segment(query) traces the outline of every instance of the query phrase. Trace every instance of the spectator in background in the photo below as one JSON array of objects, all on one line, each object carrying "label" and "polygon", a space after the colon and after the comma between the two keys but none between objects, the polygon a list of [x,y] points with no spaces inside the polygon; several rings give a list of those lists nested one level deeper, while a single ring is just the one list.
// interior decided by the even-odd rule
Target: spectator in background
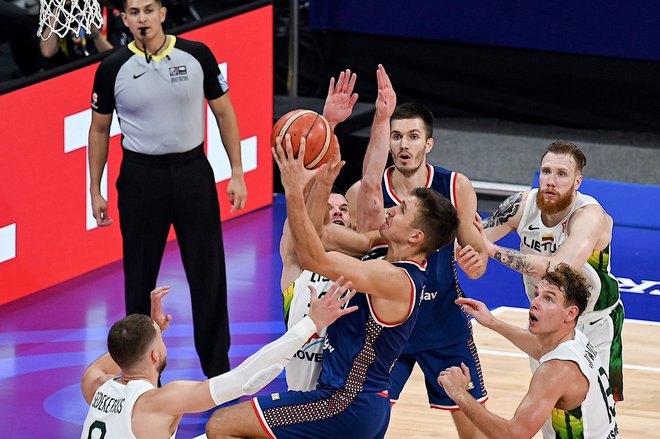
[{"label": "spectator in background", "polygon": [[168,23],[165,24],[166,29],[168,26],[175,27],[190,23],[199,20],[200,16],[193,5],[193,0],[165,0],[165,5],[168,10]]},{"label": "spectator in background", "polygon": [[52,35],[52,29],[55,25],[56,18],[53,14],[50,18],[50,25],[43,32],[42,39],[39,43],[41,53],[45,60],[44,63],[46,68],[53,68],[67,63],[93,54],[111,50],[113,47],[106,38],[105,34],[107,31],[105,23],[102,29],[93,28],[91,33],[87,34],[82,28],[77,32],[72,30],[68,32],[65,37],[60,37],[56,35]]},{"label": "spectator in background", "polygon": [[0,43],[8,42],[14,60],[19,70],[11,73],[13,77],[28,76],[42,70],[42,62],[39,50],[39,40],[36,34],[37,28],[38,1],[34,0],[30,2],[26,1],[17,2],[12,2],[4,0],[0,0]]},{"label": "spectator in background", "polygon": [[121,13],[123,9],[122,2],[115,0],[101,0],[104,10],[103,12],[104,22],[102,33],[113,47],[127,46],[134,39],[128,28],[124,24],[121,17]]}]

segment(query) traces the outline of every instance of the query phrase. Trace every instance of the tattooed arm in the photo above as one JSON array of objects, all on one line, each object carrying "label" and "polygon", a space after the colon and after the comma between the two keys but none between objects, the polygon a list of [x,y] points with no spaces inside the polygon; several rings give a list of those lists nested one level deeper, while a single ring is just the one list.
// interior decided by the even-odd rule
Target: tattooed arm
[{"label": "tattooed arm", "polygon": [[501,263],[523,274],[539,279],[547,272],[551,264],[549,257],[537,255],[524,254],[519,251],[504,247],[494,244],[489,245],[489,256]]},{"label": "tattooed arm", "polygon": [[[500,205],[481,225],[482,237],[489,256],[499,262],[526,275],[539,278],[545,273],[549,266],[549,262],[546,257],[524,254],[519,251],[497,245],[493,243],[517,228],[521,220],[528,194],[527,191],[513,194],[504,201]],[[481,226],[477,222],[477,227]]]},{"label": "tattooed arm", "polygon": [[490,242],[495,242],[517,228],[523,213],[528,193],[528,191],[516,193],[510,196],[500,204],[500,205],[489,217],[484,220],[483,224],[485,235]]}]

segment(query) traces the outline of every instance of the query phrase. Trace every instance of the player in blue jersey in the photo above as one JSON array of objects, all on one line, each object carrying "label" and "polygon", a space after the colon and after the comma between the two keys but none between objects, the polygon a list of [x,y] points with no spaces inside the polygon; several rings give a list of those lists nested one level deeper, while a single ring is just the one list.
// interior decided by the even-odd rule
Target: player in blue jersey
[{"label": "player in blue jersey", "polygon": [[[286,153],[279,144],[273,154],[280,169],[286,196],[289,226],[294,239],[296,252],[303,267],[331,279],[345,276],[360,293],[348,303],[359,307],[357,317],[340,325],[331,325],[328,330],[323,356],[322,372],[316,390],[305,392],[289,392],[265,396],[216,411],[207,424],[208,438],[245,437],[344,437],[374,438],[383,436],[389,419],[390,407],[388,396],[390,384],[389,371],[406,343],[415,322],[421,292],[426,279],[424,268],[426,257],[438,248],[453,241],[458,224],[455,210],[447,200],[428,189],[417,189],[398,206],[389,209],[385,222],[379,228],[380,235],[390,244],[385,259],[360,261],[342,253],[326,251],[307,213],[303,192],[305,185],[314,175],[337,174],[344,162],[334,162],[315,171],[308,171],[303,167],[304,142],[297,158],[293,158],[290,139],[286,139]],[[325,185],[325,194],[318,193],[318,199],[327,200],[331,185]]]},{"label": "player in blue jersey", "polygon": [[[460,173],[427,164],[426,157],[433,147],[433,115],[425,106],[417,104],[404,104],[396,107],[396,96],[389,78],[383,67],[379,65],[377,73],[379,91],[370,139],[363,165],[363,178],[350,189],[347,195],[358,231],[372,230],[382,219],[381,203],[387,208],[400,205],[415,188],[430,188],[447,198],[456,209],[460,222],[457,234],[456,258],[470,278],[476,279],[484,273],[488,258],[479,231],[473,224],[477,203],[476,194],[469,179]],[[481,437],[480,433],[438,383],[436,378],[440,372],[451,366],[469,365],[473,380],[470,392],[479,402],[486,402],[487,396],[469,319],[453,301],[464,295],[458,282],[453,247],[447,246],[429,256],[427,270],[427,280],[417,323],[403,352],[392,371],[392,386],[390,397],[394,404],[417,362],[424,374],[430,408],[450,411],[460,438]],[[395,165],[384,170],[389,152]]]}]

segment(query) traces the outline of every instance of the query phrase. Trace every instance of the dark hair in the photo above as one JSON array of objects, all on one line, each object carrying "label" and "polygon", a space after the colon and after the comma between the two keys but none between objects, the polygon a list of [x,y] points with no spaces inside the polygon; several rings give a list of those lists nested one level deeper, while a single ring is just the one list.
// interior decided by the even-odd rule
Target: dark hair
[{"label": "dark hair", "polygon": [[587,161],[586,157],[584,153],[576,144],[566,141],[558,140],[553,142],[547,147],[546,151],[541,158],[541,163],[544,157],[549,153],[560,154],[567,154],[571,155],[574,160],[578,173],[581,173],[583,168],[586,166]]},{"label": "dark hair", "polygon": [[427,140],[433,136],[433,130],[434,118],[430,109],[422,104],[414,103],[405,103],[396,107],[389,121],[408,119],[414,119],[418,118],[422,120],[426,132]]},{"label": "dark hair", "polygon": [[589,288],[586,278],[580,273],[565,263],[561,263],[556,266],[554,270],[545,273],[542,279],[555,286],[565,293],[566,299],[564,303],[567,306],[573,305],[577,306],[579,310],[578,317],[583,313],[586,308],[590,294]]},{"label": "dark hair", "polygon": [[346,197],[346,191],[344,191],[340,188],[334,184],[333,183],[330,194],[336,194]]},{"label": "dark hair", "polygon": [[107,340],[108,350],[112,358],[122,369],[129,368],[136,364],[147,352],[149,347],[157,335],[153,320],[148,316],[141,314],[132,314],[116,322],[110,329]]},{"label": "dark hair", "polygon": [[427,255],[448,244],[454,241],[458,228],[459,222],[455,208],[448,199],[443,196],[433,189],[427,188],[415,188],[412,193],[419,201],[419,209],[413,222],[412,227],[419,228],[424,232],[425,238],[421,248]]},{"label": "dark hair", "polygon": [[[122,7],[122,11],[125,12],[127,7],[127,4],[128,0],[121,0]],[[163,0],[153,0],[154,2],[158,4],[162,7],[163,5]]]}]

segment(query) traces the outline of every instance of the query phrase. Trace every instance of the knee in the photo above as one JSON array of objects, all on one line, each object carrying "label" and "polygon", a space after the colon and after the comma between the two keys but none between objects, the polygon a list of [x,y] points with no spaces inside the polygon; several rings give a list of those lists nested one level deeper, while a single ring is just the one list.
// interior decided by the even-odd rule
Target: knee
[{"label": "knee", "polygon": [[223,425],[227,425],[226,418],[225,414],[223,409],[218,409],[212,415],[207,422],[205,430],[208,439],[220,439],[229,437],[223,429]]}]

